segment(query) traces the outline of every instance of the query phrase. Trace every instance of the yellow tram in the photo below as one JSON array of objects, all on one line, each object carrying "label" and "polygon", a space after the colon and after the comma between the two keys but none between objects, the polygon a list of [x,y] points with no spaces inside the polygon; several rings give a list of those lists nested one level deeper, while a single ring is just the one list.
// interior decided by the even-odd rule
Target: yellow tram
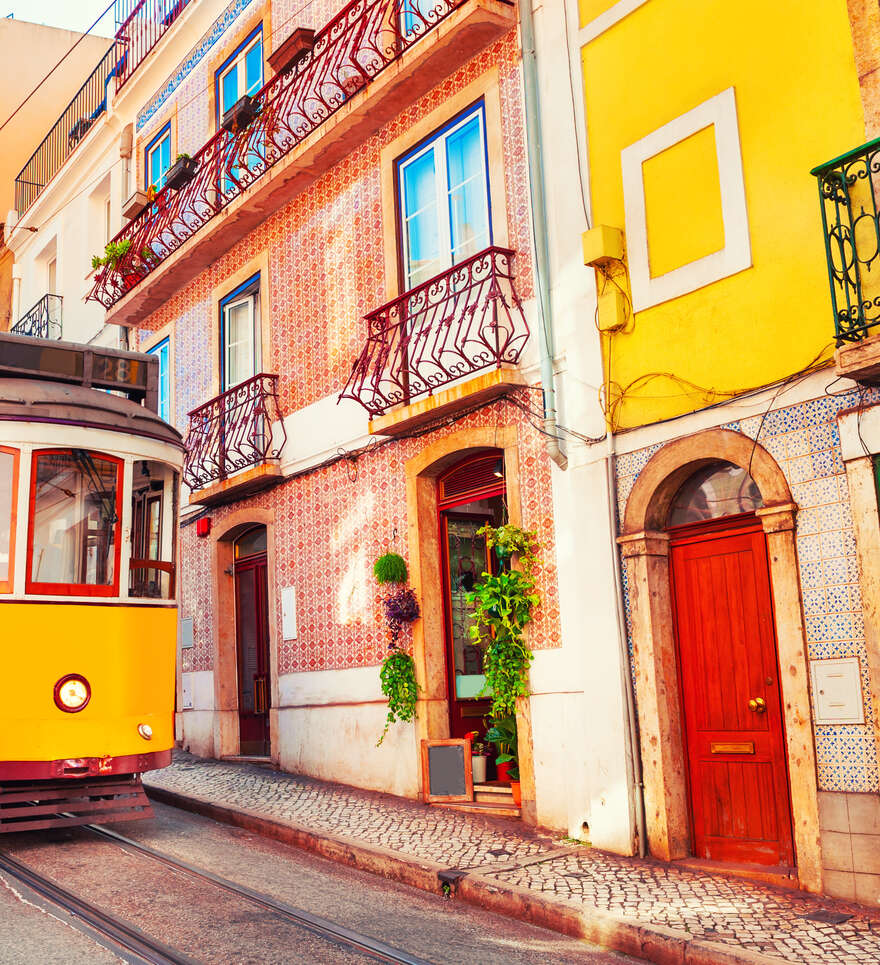
[{"label": "yellow tram", "polygon": [[158,359],[136,353],[0,334],[0,660],[4,681],[0,710],[0,833],[88,822],[127,819],[150,813],[138,775],[170,763],[173,744],[177,619],[175,596],[175,563],[179,476],[184,451],[180,434],[157,416]]}]

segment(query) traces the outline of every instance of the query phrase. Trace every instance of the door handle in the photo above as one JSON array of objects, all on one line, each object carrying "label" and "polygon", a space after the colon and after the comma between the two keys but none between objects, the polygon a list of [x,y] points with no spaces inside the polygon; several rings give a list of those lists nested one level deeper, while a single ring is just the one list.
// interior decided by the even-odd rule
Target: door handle
[{"label": "door handle", "polygon": [[265,677],[260,676],[254,678],[254,712],[259,715],[265,714],[267,710],[267,681]]},{"label": "door handle", "polygon": [[749,709],[756,713],[762,714],[766,712],[766,703],[763,697],[751,698],[748,703]]}]

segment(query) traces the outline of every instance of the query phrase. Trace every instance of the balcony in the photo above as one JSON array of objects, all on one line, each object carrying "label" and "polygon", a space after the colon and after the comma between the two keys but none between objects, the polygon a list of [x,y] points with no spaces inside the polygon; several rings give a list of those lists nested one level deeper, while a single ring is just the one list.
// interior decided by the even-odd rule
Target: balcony
[{"label": "balcony", "polygon": [[[186,453],[182,477],[191,491],[190,502],[207,505],[214,505],[238,499],[274,485],[282,479],[279,458],[287,437],[277,398],[277,375],[259,374],[221,394],[189,413],[189,427],[185,443]],[[273,435],[273,425],[279,426]]]},{"label": "balcony", "polygon": [[107,87],[119,68],[115,45],[108,50],[17,176],[15,182],[15,208],[20,218],[28,210],[107,107]]},{"label": "balcony", "polygon": [[351,398],[364,406],[371,415],[370,433],[394,435],[465,408],[486,402],[523,384],[516,369],[530,332],[515,288],[512,267],[514,251],[492,246],[378,308],[367,316],[368,339],[339,398]]},{"label": "balcony", "polygon": [[117,15],[116,50],[120,68],[116,74],[116,91],[120,90],[182,13],[192,0],[116,0]]},{"label": "balcony", "polygon": [[133,326],[268,217],[411,104],[515,25],[515,7],[503,0],[353,0],[314,37],[314,45],[268,83],[247,103],[249,122],[221,130],[194,155],[195,176],[177,189],[167,186],[112,240],[126,244],[127,253],[114,268],[99,273],[88,297],[108,308],[107,322]]},{"label": "balcony", "polygon": [[811,173],[817,177],[837,346],[836,367],[838,374],[866,383],[880,383],[880,243],[880,213],[877,208],[880,184],[880,138],[813,169]]},{"label": "balcony", "polygon": [[62,336],[62,296],[51,294],[45,294],[10,330],[10,334],[27,336],[44,339],[60,340]]}]

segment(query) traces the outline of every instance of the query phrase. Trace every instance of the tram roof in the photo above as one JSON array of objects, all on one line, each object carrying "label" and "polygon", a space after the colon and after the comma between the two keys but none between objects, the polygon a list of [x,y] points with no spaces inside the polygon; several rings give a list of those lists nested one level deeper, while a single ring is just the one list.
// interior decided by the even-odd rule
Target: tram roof
[{"label": "tram roof", "polygon": [[79,385],[33,379],[0,377],[0,421],[36,422],[73,425],[152,438],[183,449],[181,434],[149,409],[129,399]]}]

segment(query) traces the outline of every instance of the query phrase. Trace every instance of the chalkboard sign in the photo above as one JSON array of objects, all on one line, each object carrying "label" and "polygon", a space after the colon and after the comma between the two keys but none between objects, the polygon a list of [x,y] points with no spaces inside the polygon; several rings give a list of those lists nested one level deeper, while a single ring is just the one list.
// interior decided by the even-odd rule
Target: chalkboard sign
[{"label": "chalkboard sign", "polygon": [[473,788],[470,744],[469,740],[450,740],[422,741],[422,756],[424,797],[427,802],[473,801]]}]

